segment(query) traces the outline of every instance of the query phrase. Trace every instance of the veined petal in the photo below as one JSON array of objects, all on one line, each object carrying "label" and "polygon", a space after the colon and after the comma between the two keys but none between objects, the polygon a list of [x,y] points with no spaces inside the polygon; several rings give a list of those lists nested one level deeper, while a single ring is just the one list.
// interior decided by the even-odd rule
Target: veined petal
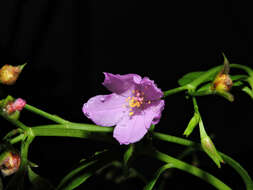
[{"label": "veined petal", "polygon": [[145,94],[145,98],[149,100],[156,100],[160,99],[163,95],[163,93],[157,86],[154,82],[154,81],[149,79],[148,77],[144,77],[141,82],[138,86],[139,90],[143,92]]},{"label": "veined petal", "polygon": [[114,129],[113,135],[114,139],[115,137],[119,143],[127,145],[127,144],[134,143],[142,139],[147,132],[149,127],[150,127],[151,123],[152,120],[145,120],[143,113],[141,114],[135,115],[132,117],[130,117],[127,115],[118,123]]},{"label": "veined petal", "polygon": [[88,102],[83,105],[83,113],[96,124],[98,125],[105,126],[113,126],[117,124],[121,119],[126,111],[126,109],[124,105],[126,100],[125,97],[123,97],[114,93],[113,93],[109,95],[100,95],[93,97],[92,98],[88,100]]},{"label": "veined petal", "polygon": [[146,119],[147,120],[151,119],[151,124],[156,124],[160,121],[161,115],[162,112],[164,108],[165,102],[164,100],[156,100],[158,101],[153,101],[152,103],[147,109],[143,110],[144,114],[144,115]]},{"label": "veined petal", "polygon": [[103,83],[104,86],[109,90],[114,93],[120,94],[126,96],[130,95],[132,90],[135,89],[136,84],[140,84],[140,83],[142,79],[139,75],[135,74],[133,74],[119,75],[120,74],[115,75],[110,73],[106,73],[105,71],[104,76],[105,74],[105,79]]}]

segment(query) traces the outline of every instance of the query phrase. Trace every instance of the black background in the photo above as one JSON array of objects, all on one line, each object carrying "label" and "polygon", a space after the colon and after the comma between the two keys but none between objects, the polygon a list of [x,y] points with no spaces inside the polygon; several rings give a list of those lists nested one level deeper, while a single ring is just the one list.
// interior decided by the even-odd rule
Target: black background
[{"label": "black background", "polygon": [[[121,74],[134,73],[152,78],[162,90],[177,87],[177,80],[184,74],[191,71],[206,70],[223,62],[221,52],[225,53],[231,62],[252,66],[253,57],[250,49],[252,42],[252,20],[249,11],[249,5],[243,1],[222,1],[214,2],[172,1],[168,3],[156,1],[105,1],[35,0],[0,0],[0,51],[1,65],[8,64],[16,65],[28,62],[15,86],[1,87],[1,96],[8,94],[23,98],[30,104],[71,121],[82,122],[91,122],[83,116],[81,109],[83,104],[93,95],[110,93],[101,85],[104,78],[102,71]],[[226,153],[242,164],[253,177],[252,150],[252,114],[253,102],[247,95],[234,89],[235,101],[231,103],[219,97],[198,97],[200,109],[207,132],[214,137],[214,141],[219,150]],[[37,171],[55,183],[76,163],[82,158],[101,148],[99,143],[67,138],[44,138],[35,138],[31,148],[31,160],[36,162],[41,166]],[[159,125],[156,130],[181,137],[187,123],[193,114],[192,102],[185,99],[184,93],[166,98],[166,107]],[[203,158],[201,166],[208,168],[235,189],[242,189],[242,182],[234,171],[225,165],[218,172],[215,166],[208,158],[201,154]],[[182,172],[177,172],[175,176],[166,180],[167,188],[182,189],[196,187],[212,188],[200,180]],[[99,178],[92,178],[84,188],[93,189],[105,189],[114,187],[118,189],[141,189],[143,185],[136,181],[131,181],[120,186],[103,180]],[[27,125],[45,124],[49,122],[24,111],[21,118]],[[169,154],[177,155],[181,149],[168,143],[156,143],[160,150]],[[152,167],[153,160],[144,160],[143,167],[150,178],[157,167]],[[0,131],[2,136],[12,126],[1,119]],[[199,141],[197,129],[190,139]]]}]

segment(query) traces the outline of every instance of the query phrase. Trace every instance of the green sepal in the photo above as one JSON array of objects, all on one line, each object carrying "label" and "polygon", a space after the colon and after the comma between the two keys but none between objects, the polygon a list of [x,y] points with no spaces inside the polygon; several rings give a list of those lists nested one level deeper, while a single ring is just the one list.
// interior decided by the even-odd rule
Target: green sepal
[{"label": "green sepal", "polygon": [[193,116],[189,122],[188,125],[183,134],[187,137],[191,134],[194,129],[198,124],[200,120],[200,116],[199,114],[195,112]]},{"label": "green sepal", "polygon": [[218,167],[219,168],[221,167],[220,163],[224,163],[224,162],[222,158],[217,151],[215,147],[215,146],[210,138],[211,137],[205,136],[207,137],[201,138],[201,144],[203,149],[206,153],[215,163]]},{"label": "green sepal", "polygon": [[199,71],[195,72],[191,72],[186,74],[178,80],[178,84],[181,86],[183,86],[190,83],[191,82],[200,76],[205,72],[202,71]]},{"label": "green sepal", "polygon": [[1,115],[6,118],[13,120],[18,120],[20,116],[20,111],[16,110],[16,111],[10,114],[6,113],[5,108],[6,110],[7,105],[11,102],[14,102],[15,100],[12,96],[8,95],[5,99],[0,100],[0,115]]},{"label": "green sepal", "polygon": [[13,102],[15,100],[12,96],[8,95],[5,99],[0,100],[0,104],[1,112],[2,112],[4,108],[9,104],[7,103]]},{"label": "green sepal", "polygon": [[201,141],[201,146],[202,148],[206,153],[215,163],[218,167],[219,168],[221,167],[220,163],[224,163],[223,159],[222,158],[219,154],[215,147],[215,146],[210,138],[207,134],[204,127],[202,120],[200,119],[199,125]]},{"label": "green sepal", "polygon": [[232,102],[234,101],[234,97],[231,93],[224,91],[215,91],[215,95],[216,94],[223,97],[229,101]]}]

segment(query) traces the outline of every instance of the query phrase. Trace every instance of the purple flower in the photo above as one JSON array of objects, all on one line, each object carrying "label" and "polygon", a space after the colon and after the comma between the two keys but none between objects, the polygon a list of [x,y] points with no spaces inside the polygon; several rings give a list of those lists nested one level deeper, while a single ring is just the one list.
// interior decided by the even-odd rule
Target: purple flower
[{"label": "purple flower", "polygon": [[95,124],[103,126],[116,126],[114,129],[113,136],[118,140],[120,144],[127,144],[136,142],[142,139],[147,132],[151,124],[156,124],[159,122],[164,105],[164,100],[160,100],[164,93],[155,85],[155,82],[146,77],[142,78],[136,74],[116,75],[108,73],[104,73],[105,77],[103,84],[106,88],[112,92],[112,94],[106,95],[99,95],[91,98],[83,106],[83,111],[86,116],[92,120]]}]

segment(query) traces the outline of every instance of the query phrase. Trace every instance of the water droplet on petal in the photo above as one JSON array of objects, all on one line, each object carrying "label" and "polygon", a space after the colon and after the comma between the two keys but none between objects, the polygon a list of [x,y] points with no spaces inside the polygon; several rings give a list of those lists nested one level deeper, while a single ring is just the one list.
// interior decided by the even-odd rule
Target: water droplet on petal
[{"label": "water droplet on petal", "polygon": [[100,101],[102,102],[106,101],[105,100],[104,96],[100,98]]}]

